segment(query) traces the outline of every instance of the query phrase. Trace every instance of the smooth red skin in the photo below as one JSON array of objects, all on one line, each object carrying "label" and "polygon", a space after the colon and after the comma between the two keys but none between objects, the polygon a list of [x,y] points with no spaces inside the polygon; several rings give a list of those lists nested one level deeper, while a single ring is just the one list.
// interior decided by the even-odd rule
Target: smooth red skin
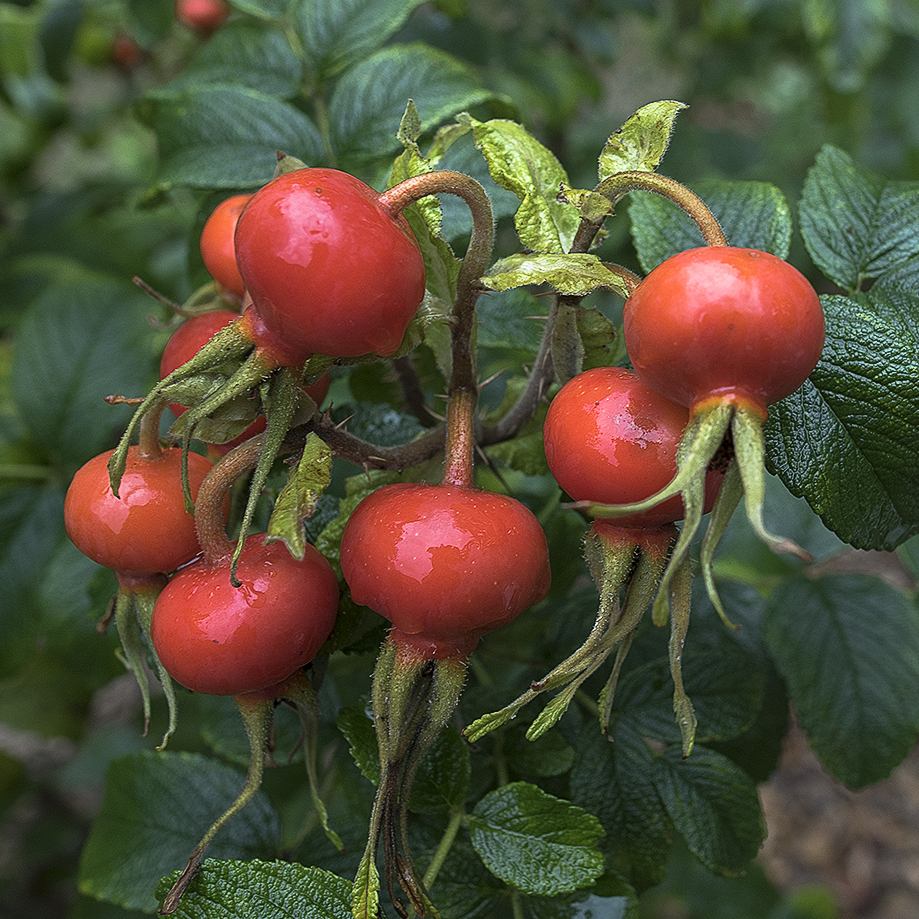
[{"label": "smooth red skin", "polygon": [[410,483],[385,486],[372,493],[359,504],[346,523],[341,545],[341,568],[354,601],[380,613],[429,657],[442,658],[471,652],[482,635],[506,625],[547,594],[551,579],[546,538],[535,516],[516,499],[473,488]]},{"label": "smooth red skin", "polygon": [[[77,471],[67,491],[64,510],[65,527],[73,543],[82,553],[102,565],[129,576],[171,572],[200,554],[194,519],[185,509],[181,483],[181,449],[164,449],[158,459],[147,459],[140,456],[135,445],[128,450],[126,469],[116,498],[111,491],[107,463],[114,450],[93,457]],[[202,455],[191,453],[189,457],[189,480],[192,496],[196,496],[202,481],[213,465]]]},{"label": "smooth red skin", "polygon": [[[656,392],[642,382],[634,372],[619,367],[601,367],[580,373],[562,387],[551,402],[544,425],[544,447],[550,471],[562,489],[576,501],[588,501],[600,504],[627,504],[644,500],[667,485],[677,472],[676,457],[678,447],[689,417],[688,410]],[[681,520],[685,514],[682,499],[676,496],[647,511],[609,519],[617,527],[652,527]],[[719,473],[709,472],[706,479],[706,511],[710,510],[723,476]]]},{"label": "smooth red skin", "polygon": [[177,0],[174,11],[175,19],[190,29],[203,35],[208,35],[214,32],[223,22],[229,14],[229,6],[222,0]]},{"label": "smooth red skin", "polygon": [[209,273],[222,286],[240,298],[245,295],[245,287],[236,263],[234,241],[235,230],[241,213],[251,198],[252,194],[238,194],[230,197],[218,204],[205,223],[201,234],[199,246],[202,258]]},{"label": "smooth red skin", "polygon": [[[229,310],[213,310],[192,316],[177,328],[165,346],[160,363],[160,375],[161,379],[188,361],[221,329],[240,318],[239,314]],[[260,416],[240,435],[227,443],[209,445],[217,455],[223,455],[245,440],[265,430],[267,420]],[[330,377],[325,375],[304,389],[319,406],[325,398],[330,386]],[[177,418],[188,407],[170,402],[169,407]]]},{"label": "smooth red skin", "polygon": [[767,406],[796,391],[815,367],[822,350],[825,334],[824,316],[816,291],[799,271],[782,259],[760,250],[730,247],[707,247],[680,252],[653,269],[626,301],[623,318],[625,345],[636,372],[649,387],[695,411],[711,400],[730,401],[755,408],[765,415]]},{"label": "smooth red skin", "polygon": [[333,629],[339,601],[338,581],[327,559],[309,544],[302,561],[295,560],[282,542],[263,544],[264,535],[255,534],[247,538],[237,572],[241,587],[232,587],[228,563],[211,565],[201,559],[177,572],[157,598],[151,622],[151,639],[161,663],[176,681],[193,691],[216,695],[234,695],[261,690],[281,682],[312,660]]},{"label": "smooth red skin", "polygon": [[331,168],[307,168],[280,175],[256,193],[240,218],[236,232],[236,259],[243,281],[273,342],[287,351],[286,359],[296,365],[315,353],[339,357],[376,353],[385,356],[396,351],[424,295],[425,275],[422,255],[410,228],[402,215],[392,216],[378,204],[378,194],[359,179]]}]

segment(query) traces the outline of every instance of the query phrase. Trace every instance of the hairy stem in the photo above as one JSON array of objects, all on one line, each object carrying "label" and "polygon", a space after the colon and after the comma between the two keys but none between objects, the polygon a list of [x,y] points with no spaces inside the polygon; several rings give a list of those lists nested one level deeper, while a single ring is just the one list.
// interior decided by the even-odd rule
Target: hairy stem
[{"label": "hairy stem", "polygon": [[595,191],[607,197],[614,206],[626,195],[632,191],[641,190],[660,195],[674,202],[690,216],[699,228],[707,245],[714,246],[727,246],[727,240],[719,223],[702,199],[678,182],[674,180],[656,173],[639,170],[616,173],[604,180],[596,187]]}]

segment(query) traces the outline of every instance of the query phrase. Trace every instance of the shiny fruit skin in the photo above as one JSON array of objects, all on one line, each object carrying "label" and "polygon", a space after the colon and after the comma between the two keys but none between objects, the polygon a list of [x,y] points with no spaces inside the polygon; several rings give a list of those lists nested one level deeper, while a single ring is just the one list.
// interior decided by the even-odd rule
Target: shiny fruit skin
[{"label": "shiny fruit skin", "polygon": [[[160,456],[152,459],[141,456],[136,445],[128,450],[126,469],[119,487],[119,497],[115,497],[110,488],[107,464],[114,450],[93,457],[77,471],[67,491],[64,510],[65,527],[73,543],[81,552],[101,565],[127,575],[141,575],[170,572],[193,559],[200,552],[193,517],[185,509],[181,483],[181,450],[177,448],[163,450]],[[189,455],[189,478],[192,496],[196,496],[201,483],[213,464],[201,455],[193,453]]]},{"label": "shiny fruit skin", "polygon": [[[544,447],[550,471],[562,489],[575,500],[610,505],[635,503],[651,496],[669,483],[677,471],[676,458],[678,447],[689,417],[688,410],[650,389],[632,371],[617,367],[601,367],[582,372],[563,386],[552,400],[544,424]],[[621,528],[658,526],[683,519],[684,511],[681,498],[676,496],[647,511],[615,518],[610,522]],[[706,510],[710,510],[722,478],[721,473],[709,472],[706,481]]]},{"label": "shiny fruit skin", "polygon": [[232,586],[228,563],[210,565],[203,558],[180,570],[158,596],[151,623],[151,638],[161,663],[176,681],[193,691],[216,695],[234,695],[261,690],[281,682],[313,659],[333,629],[339,598],[338,581],[327,559],[308,544],[303,560],[297,561],[282,542],[264,543],[264,535],[256,534],[247,537],[236,574],[242,586]]},{"label": "shiny fruit skin", "polygon": [[438,658],[471,652],[482,635],[504,626],[547,595],[551,579],[546,538],[536,518],[523,504],[509,497],[469,487],[407,483],[384,486],[368,496],[357,507],[346,524],[341,545],[341,568],[355,602],[369,607],[387,619],[429,657]]},{"label": "shiny fruit skin", "polygon": [[623,321],[625,345],[636,372],[650,388],[693,410],[712,400],[727,401],[754,407],[763,415],[767,406],[797,390],[817,364],[823,346],[825,329],[823,312],[817,294],[804,276],[790,264],[767,252],[744,248],[713,246],[683,251],[661,263],[644,278],[625,303]]},{"label": "shiny fruit skin", "polygon": [[205,266],[212,277],[222,286],[241,299],[245,293],[245,288],[236,263],[234,241],[235,230],[241,213],[252,196],[251,194],[237,194],[226,199],[216,206],[205,223],[200,236],[199,247]]},{"label": "shiny fruit skin", "polygon": [[256,193],[241,216],[236,231],[236,259],[244,284],[273,343],[286,352],[292,365],[316,353],[339,357],[376,353],[387,357],[397,349],[424,295],[425,275],[421,252],[404,216],[393,216],[379,205],[377,192],[358,179],[332,168],[302,168],[277,177]]}]

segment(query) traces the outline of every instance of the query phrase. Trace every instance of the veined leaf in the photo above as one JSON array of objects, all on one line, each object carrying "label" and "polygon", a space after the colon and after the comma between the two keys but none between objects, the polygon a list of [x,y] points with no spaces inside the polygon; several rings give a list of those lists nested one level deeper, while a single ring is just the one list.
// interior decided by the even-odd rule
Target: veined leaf
[{"label": "veined leaf", "polygon": [[536,786],[523,782],[516,782],[502,787],[486,795],[475,807],[470,818],[470,838],[473,846],[493,874],[525,893],[536,895],[551,896],[588,886],[604,872],[604,857],[594,846],[603,835],[603,830],[597,818],[567,802],[549,795]]},{"label": "veined leaf", "polygon": [[919,233],[919,209],[915,206],[919,192],[919,182],[891,181],[856,164],[849,155],[832,146],[824,146],[806,178],[800,208],[801,233],[814,262],[834,282],[851,293],[859,290],[867,279],[882,279],[916,257],[916,240]]},{"label": "veined leaf", "polygon": [[[252,860],[245,861],[208,858],[173,914],[178,919],[214,919],[231,916],[235,919],[289,919],[293,916],[307,916],[311,919],[351,919],[351,882],[322,869],[293,862]],[[158,893],[164,897],[176,875],[171,875],[161,883]]]},{"label": "veined leaf", "polygon": [[768,600],[763,636],[785,681],[801,723],[815,752],[839,780],[856,789],[886,778],[915,744],[919,730],[919,710],[915,704],[915,690],[919,680],[919,609],[904,594],[879,579],[865,575],[830,575],[815,579],[797,578],[783,582]]},{"label": "veined leaf", "polygon": [[400,147],[397,132],[408,99],[413,99],[419,113],[422,132],[430,130],[454,114],[493,98],[495,94],[484,88],[473,73],[456,58],[428,46],[415,44],[391,46],[374,53],[349,69],[337,84],[329,104],[330,119],[333,129],[332,144],[340,161],[360,165],[392,153]]},{"label": "veined leaf", "polygon": [[[158,906],[153,893],[159,878],[185,865],[191,852],[210,825],[237,797],[245,780],[242,772],[199,754],[146,752],[114,761],[108,772],[105,797],[83,851],[79,874],[80,892],[129,908],[153,912]],[[248,806],[224,827],[208,850],[215,857],[255,858],[271,853],[280,840],[278,816],[260,791]]]},{"label": "veined leaf", "polygon": [[609,138],[599,158],[599,180],[601,181],[618,172],[635,170],[654,171],[660,163],[668,146],[677,114],[687,106],[683,103],[669,100],[651,103],[638,110],[616,131]]},{"label": "veined leaf", "polygon": [[[760,249],[783,258],[788,256],[792,227],[791,212],[784,195],[773,185],[760,182],[708,181],[699,183],[692,188],[707,205],[719,222],[730,245]],[[655,194],[631,193],[629,209],[633,238],[641,265],[646,272],[678,252],[704,245],[704,240],[697,226],[684,211],[671,201]]]},{"label": "veined leaf", "polygon": [[919,428],[919,349],[909,330],[880,318],[883,310],[892,320],[897,313],[884,309],[887,294],[872,290],[859,302],[839,295],[822,299],[828,330],[823,356],[810,377],[798,391],[771,407],[767,430],[767,461],[793,494],[804,498],[832,531],[856,548],[891,549],[919,530],[919,454],[916,449],[916,432]]},{"label": "veined leaf", "polygon": [[567,174],[554,155],[516,122],[500,119],[480,123],[466,114],[462,119],[472,125],[476,145],[484,155],[493,179],[498,185],[516,194],[521,202],[514,219],[517,233],[524,248],[540,253],[560,253],[568,251],[580,221],[578,209],[557,200],[561,187],[568,184]]},{"label": "veined leaf", "polygon": [[490,289],[501,291],[526,285],[547,283],[563,294],[581,296],[600,288],[611,289],[625,298],[629,292],[620,276],[605,266],[596,255],[588,253],[562,254],[544,254],[522,254],[513,255],[496,262],[481,282]]},{"label": "veined leaf", "polygon": [[163,155],[159,177],[164,183],[205,188],[232,188],[259,187],[271,178],[276,164],[276,152],[280,150],[311,164],[321,163],[325,155],[320,133],[307,116],[294,106],[260,92],[237,85],[204,85],[186,89],[174,94],[165,91],[146,97],[139,110],[143,118],[155,130]]},{"label": "veined leaf", "polygon": [[382,46],[402,25],[421,0],[310,0],[297,4],[294,16],[297,34],[302,42],[307,61],[316,81],[321,82],[353,63],[361,60]]}]

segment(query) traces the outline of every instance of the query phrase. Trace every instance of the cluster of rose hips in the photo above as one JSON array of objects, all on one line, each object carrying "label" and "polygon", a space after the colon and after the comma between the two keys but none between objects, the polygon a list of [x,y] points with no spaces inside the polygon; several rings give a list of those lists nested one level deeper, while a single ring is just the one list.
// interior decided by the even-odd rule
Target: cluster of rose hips
[{"label": "cluster of rose hips", "polygon": [[577,506],[593,517],[584,548],[602,599],[593,631],[578,650],[503,710],[483,716],[464,732],[473,741],[503,723],[540,692],[559,687],[561,691],[531,726],[527,736],[535,740],[558,720],[579,688],[618,646],[618,656],[600,697],[601,727],[608,728],[616,680],[638,623],[650,603],[657,626],[672,618],[670,655],[676,717],[682,733],[684,756],[692,749],[696,727],[692,705],[682,685],[680,662],[688,625],[691,582],[689,548],[705,513],[713,512],[701,552],[702,571],[711,600],[726,623],[730,625],[715,588],[711,562],[715,547],[741,496],[754,531],[775,550],[807,555],[793,543],[771,535],[763,525],[764,456],[763,427],[770,405],[797,390],[817,364],[824,341],[824,317],[818,297],[809,282],[792,265],[764,251],[729,246],[717,243],[677,253],[633,285],[622,315],[625,345],[634,370],[606,366],[578,374],[565,384],[552,401],[544,425],[545,455],[554,478]]},{"label": "cluster of rose hips", "polygon": [[[141,401],[119,447],[87,463],[73,479],[65,511],[68,532],[81,551],[115,571],[120,586],[114,613],[129,664],[143,685],[144,634],[166,685],[171,677],[192,691],[235,696],[252,739],[254,757],[244,792],[200,844],[163,908],[174,909],[215,831],[257,789],[272,705],[283,698],[315,716],[315,689],[305,670],[333,631],[341,590],[392,622],[373,676],[372,703],[382,770],[365,853],[354,887],[354,915],[376,914],[378,841],[383,839],[390,895],[403,915],[393,877],[420,916],[432,906],[407,853],[405,822],[409,789],[417,764],[457,705],[469,656],[483,635],[509,623],[548,594],[550,575],[546,538],[534,515],[518,500],[474,487],[476,380],[472,344],[478,283],[490,260],[493,226],[487,197],[475,181],[454,173],[425,173],[381,193],[339,170],[288,166],[258,192],[231,198],[216,209],[202,232],[202,255],[220,293],[219,308],[197,312],[178,328],[163,354],[160,383]],[[817,361],[823,341],[823,315],[815,293],[795,269],[768,253],[716,244],[674,256],[635,285],[625,307],[625,339],[635,371],[610,366],[574,375],[552,399],[543,431],[547,461],[562,490],[592,517],[586,555],[602,597],[596,625],[583,646],[511,705],[467,727],[467,737],[478,737],[505,721],[540,691],[562,689],[530,729],[534,737],[555,723],[574,693],[618,645],[620,653],[602,698],[607,720],[621,660],[643,612],[655,597],[655,621],[664,621],[672,598],[675,704],[687,754],[694,730],[693,711],[680,681],[678,664],[688,618],[688,546],[703,514],[714,509],[709,549],[744,491],[750,517],[761,536],[785,548],[762,528],[762,426],[769,404],[798,388]],[[474,227],[449,321],[453,345],[440,482],[387,484],[370,493],[349,515],[340,543],[341,586],[328,560],[307,543],[293,554],[286,543],[248,534],[256,501],[276,456],[304,446],[297,429],[329,432],[317,421],[332,365],[396,355],[426,294],[422,251],[402,211],[425,195],[457,193],[471,206]],[[236,543],[226,535],[229,486],[249,472],[253,480]],[[178,418],[171,432],[182,446],[161,446],[160,415],[168,404]],[[208,442],[210,459],[191,450],[192,438]]]}]

